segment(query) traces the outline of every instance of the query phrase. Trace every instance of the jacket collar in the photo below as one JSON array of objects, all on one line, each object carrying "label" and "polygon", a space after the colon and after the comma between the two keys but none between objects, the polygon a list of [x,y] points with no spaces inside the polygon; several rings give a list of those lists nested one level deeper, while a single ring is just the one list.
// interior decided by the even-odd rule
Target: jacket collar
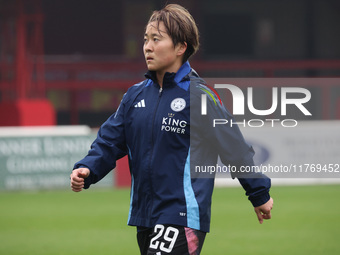
[{"label": "jacket collar", "polygon": [[[166,72],[163,79],[163,86],[166,87],[173,85],[171,84],[176,84],[176,85],[182,81],[190,72],[191,71],[191,67],[188,61],[186,61],[180,68],[177,72],[178,73],[172,73]],[[154,83],[159,84],[157,83],[156,72],[154,71],[148,71],[145,75],[146,78],[151,79]]]}]

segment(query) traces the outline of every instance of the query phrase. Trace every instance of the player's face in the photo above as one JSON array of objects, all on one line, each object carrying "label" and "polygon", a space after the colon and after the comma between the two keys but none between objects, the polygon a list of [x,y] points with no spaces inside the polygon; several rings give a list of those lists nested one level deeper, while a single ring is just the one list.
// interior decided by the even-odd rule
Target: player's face
[{"label": "player's face", "polygon": [[182,55],[181,44],[179,44],[175,47],[170,36],[167,34],[166,29],[162,21],[159,24],[159,29],[156,22],[152,22],[147,25],[144,37],[144,44],[143,49],[146,62],[148,70],[157,72],[163,74],[166,72],[177,72],[182,64]]}]

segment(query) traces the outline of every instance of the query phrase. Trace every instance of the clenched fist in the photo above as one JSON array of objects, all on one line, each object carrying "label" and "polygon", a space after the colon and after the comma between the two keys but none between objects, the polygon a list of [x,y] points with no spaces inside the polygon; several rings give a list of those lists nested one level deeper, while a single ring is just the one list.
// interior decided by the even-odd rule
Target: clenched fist
[{"label": "clenched fist", "polygon": [[70,181],[72,190],[75,192],[81,192],[84,187],[84,183],[85,183],[84,179],[88,177],[90,173],[90,170],[87,168],[79,168],[74,170],[73,170],[70,176]]}]

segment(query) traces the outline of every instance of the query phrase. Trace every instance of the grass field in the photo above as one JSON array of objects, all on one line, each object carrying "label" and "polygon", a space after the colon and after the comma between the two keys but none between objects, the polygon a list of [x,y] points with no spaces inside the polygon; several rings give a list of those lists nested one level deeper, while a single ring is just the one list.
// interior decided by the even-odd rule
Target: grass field
[{"label": "grass field", "polygon": [[[0,193],[0,254],[6,255],[29,254],[39,255],[70,254],[74,255],[113,254],[139,254],[135,236],[135,228],[126,226],[129,206],[129,190],[106,190],[94,189],[79,193],[74,193],[70,191],[53,191]],[[242,188],[215,188],[213,201],[211,233],[207,237],[202,253],[210,255],[227,254],[263,254],[287,255],[292,254],[340,254],[340,199],[340,185],[331,185],[327,186],[273,187],[271,194],[274,199],[273,219],[259,224],[251,206],[245,197]]]}]

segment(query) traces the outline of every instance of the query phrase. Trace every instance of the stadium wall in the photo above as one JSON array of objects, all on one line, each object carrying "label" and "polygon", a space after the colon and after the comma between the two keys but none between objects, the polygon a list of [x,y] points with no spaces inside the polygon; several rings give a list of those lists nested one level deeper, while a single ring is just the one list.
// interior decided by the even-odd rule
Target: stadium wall
[{"label": "stadium wall", "polygon": [[[59,126],[55,127],[0,127],[0,191],[13,190],[65,189],[69,187],[69,176],[75,162],[81,159],[87,152],[96,135],[95,131],[86,126]],[[254,158],[256,165],[264,167],[269,166],[276,167],[276,171],[265,173],[272,178],[273,185],[290,185],[313,184],[340,183],[340,169],[336,166],[340,165],[340,121],[300,121],[295,128],[273,127],[269,124],[257,128],[239,125],[244,136],[248,143],[252,145],[256,153]],[[130,183],[127,160],[123,159],[117,163],[117,168],[94,187],[128,187]],[[230,186],[239,185],[237,181],[231,179],[228,173],[217,173],[216,186]],[[291,172],[286,172],[289,167]]]}]

